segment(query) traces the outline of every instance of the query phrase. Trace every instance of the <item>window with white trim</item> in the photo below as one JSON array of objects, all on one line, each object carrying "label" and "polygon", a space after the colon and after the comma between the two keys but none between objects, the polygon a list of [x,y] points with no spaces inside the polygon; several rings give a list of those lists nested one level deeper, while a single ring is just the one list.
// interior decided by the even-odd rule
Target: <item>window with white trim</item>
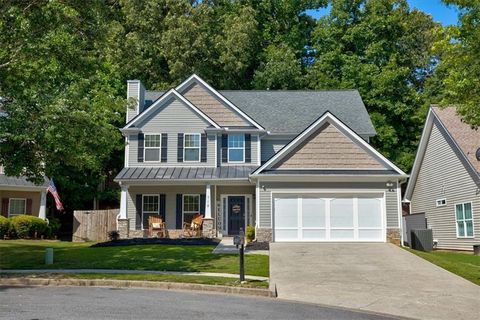
[{"label": "window with white trim", "polygon": [[19,215],[26,214],[26,199],[24,198],[10,198],[9,201],[9,210],[8,212],[10,217]]},{"label": "window with white trim", "polygon": [[455,204],[455,215],[456,219],[457,237],[460,238],[467,238],[474,237],[473,213],[472,212],[472,203],[471,202],[467,203]]},{"label": "window with white trim", "polygon": [[196,133],[194,134],[184,134],[184,161],[187,162],[199,162],[200,160],[200,141],[201,135]]},{"label": "window with white trim", "polygon": [[228,137],[228,162],[239,163],[243,163],[245,158],[245,135],[243,134],[229,134]]},{"label": "window with white trim", "polygon": [[446,199],[444,198],[442,199],[437,199],[436,202],[436,207],[439,207],[446,206]]},{"label": "window with white trim", "polygon": [[4,168],[1,164],[0,167],[0,174],[4,174]]},{"label": "window with white trim", "polygon": [[156,162],[160,161],[161,145],[161,135],[159,134],[145,134],[144,137],[144,156],[145,162]]},{"label": "window with white trim", "polygon": [[183,195],[183,222],[186,223],[191,223],[192,220],[194,216],[200,213],[200,195],[198,194],[194,194],[190,195]]},{"label": "window with white trim", "polygon": [[142,209],[143,213],[156,214],[160,213],[159,212],[159,195],[143,195],[143,202]]}]

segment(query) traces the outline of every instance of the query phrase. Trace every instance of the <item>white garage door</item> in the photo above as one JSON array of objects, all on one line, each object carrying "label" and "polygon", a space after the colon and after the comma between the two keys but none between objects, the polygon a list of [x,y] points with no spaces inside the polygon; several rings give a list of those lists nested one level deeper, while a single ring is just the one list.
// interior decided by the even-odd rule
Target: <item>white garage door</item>
[{"label": "white garage door", "polygon": [[283,194],[273,196],[274,206],[274,240],[278,242],[287,241],[383,241],[385,237],[384,224],[383,194],[352,195],[307,195]]}]

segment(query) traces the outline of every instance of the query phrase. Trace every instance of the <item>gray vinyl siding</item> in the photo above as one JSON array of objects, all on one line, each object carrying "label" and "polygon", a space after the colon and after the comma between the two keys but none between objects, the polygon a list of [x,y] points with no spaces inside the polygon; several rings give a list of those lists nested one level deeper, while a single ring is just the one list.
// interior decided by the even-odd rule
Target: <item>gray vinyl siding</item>
[{"label": "gray vinyl siding", "polygon": [[305,182],[299,183],[284,183],[262,182],[259,184],[266,189],[260,188],[259,215],[259,227],[264,228],[271,227],[271,219],[272,209],[271,205],[272,201],[272,192],[279,191],[288,191],[294,193],[300,193],[310,191],[313,189],[321,191],[328,191],[334,189],[343,190],[341,189],[364,190],[377,190],[380,192],[386,191],[386,212],[387,228],[399,228],[399,206],[397,193],[397,189],[390,191],[386,189],[386,182],[371,182],[357,183],[359,182],[345,183],[336,182],[312,183]]},{"label": "gray vinyl siding", "polygon": [[129,167],[135,167],[175,166],[193,166],[197,167],[206,166],[215,167],[215,134],[207,135],[207,162],[177,162],[177,151],[178,133],[204,133],[205,128],[210,125],[197,114],[178,100],[172,100],[159,110],[155,112],[146,119],[145,119],[138,125],[144,134],[153,133],[159,134],[164,133],[168,133],[167,162],[145,162],[139,163],[137,155],[138,149],[138,134],[133,134],[129,136]]},{"label": "gray vinyl siding", "polygon": [[[138,104],[138,99],[139,99],[138,95],[140,83],[138,82],[133,81],[129,81],[127,85],[127,99],[130,98],[135,98],[137,101],[137,106]],[[128,122],[134,118],[137,114],[137,109],[129,108],[127,108],[127,122]]]},{"label": "gray vinyl siding", "polygon": [[260,136],[251,134],[251,163],[240,164],[236,164],[222,163],[222,136],[220,133],[217,137],[217,166],[226,166],[257,165],[261,165],[258,161],[259,143],[259,137]]},{"label": "gray vinyl siding", "polygon": [[261,162],[263,163],[270,159],[271,157],[287,144],[292,140],[290,139],[262,139],[261,142]]},{"label": "gray vinyl siding", "polygon": [[[411,202],[411,213],[418,213],[425,212],[428,227],[432,228],[434,239],[438,239],[438,248],[451,249],[472,250],[472,244],[480,244],[480,196],[477,192],[478,188],[472,178],[435,124],[433,124],[431,133],[413,192]],[[472,206],[474,225],[474,239],[467,239],[457,238],[455,212],[455,204],[472,202]],[[442,207],[436,207],[436,200],[446,198],[447,205]]]}]

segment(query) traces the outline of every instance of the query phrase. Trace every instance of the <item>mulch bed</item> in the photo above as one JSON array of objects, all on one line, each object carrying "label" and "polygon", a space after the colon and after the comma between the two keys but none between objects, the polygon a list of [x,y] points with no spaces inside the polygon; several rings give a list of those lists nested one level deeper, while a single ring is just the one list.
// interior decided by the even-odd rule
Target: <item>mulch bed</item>
[{"label": "mulch bed", "polygon": [[246,249],[250,251],[255,250],[269,250],[269,243],[267,242],[251,242],[246,245]]},{"label": "mulch bed", "polygon": [[90,247],[105,247],[120,246],[143,245],[151,245],[155,244],[164,245],[217,245],[220,241],[219,239],[201,238],[184,238],[180,239],[160,238],[134,238],[132,239],[127,239],[117,240],[99,243],[93,245]]}]

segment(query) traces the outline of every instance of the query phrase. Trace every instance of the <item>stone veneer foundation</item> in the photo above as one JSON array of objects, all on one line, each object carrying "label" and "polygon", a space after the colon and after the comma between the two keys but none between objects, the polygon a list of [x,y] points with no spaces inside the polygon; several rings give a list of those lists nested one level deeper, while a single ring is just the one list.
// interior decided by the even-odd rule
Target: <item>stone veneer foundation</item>
[{"label": "stone veneer foundation", "polygon": [[272,229],[270,228],[256,228],[256,232],[255,237],[258,242],[272,242]]},{"label": "stone veneer foundation", "polygon": [[396,245],[401,245],[401,233],[400,229],[396,228],[391,228],[387,229],[387,241]]}]

